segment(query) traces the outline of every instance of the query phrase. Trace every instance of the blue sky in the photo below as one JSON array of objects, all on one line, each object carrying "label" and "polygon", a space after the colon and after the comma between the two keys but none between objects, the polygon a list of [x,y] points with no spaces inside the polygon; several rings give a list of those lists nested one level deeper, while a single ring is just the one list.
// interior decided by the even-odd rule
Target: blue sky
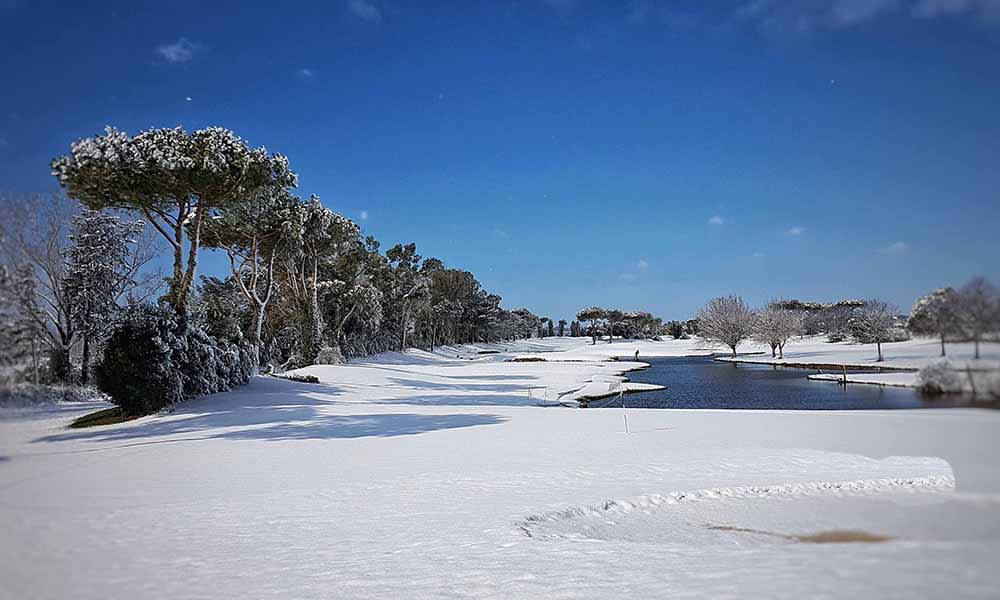
[{"label": "blue sky", "polygon": [[[0,0],[0,188],[27,192],[56,189],[46,165],[75,139],[99,132],[107,123],[132,132],[151,127],[224,125],[251,142],[288,155],[300,176],[300,195],[318,194],[328,206],[356,220],[385,245],[415,240],[421,253],[472,271],[510,307],[522,306],[559,319],[590,303],[651,310],[666,318],[687,318],[710,296],[738,292],[754,303],[781,296],[819,300],[881,296],[907,309],[917,294],[979,274],[1000,277],[1000,0],[836,0],[697,2],[601,2],[582,0],[445,3],[363,0],[306,3],[198,2],[78,2],[59,7],[25,0]],[[208,260],[207,271],[222,274],[221,262]]]}]

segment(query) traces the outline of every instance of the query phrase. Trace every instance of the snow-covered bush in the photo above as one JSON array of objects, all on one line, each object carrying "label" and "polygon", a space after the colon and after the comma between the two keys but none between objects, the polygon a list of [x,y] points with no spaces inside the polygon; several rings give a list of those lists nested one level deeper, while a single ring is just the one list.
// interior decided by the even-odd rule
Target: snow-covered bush
[{"label": "snow-covered bush", "polygon": [[174,311],[168,307],[132,304],[109,338],[102,361],[96,367],[98,386],[128,415],[148,414],[187,398],[220,392],[249,381],[256,369],[254,354],[250,345],[225,344],[217,342],[200,328],[191,326],[181,333]]},{"label": "snow-covered bush", "polygon": [[200,328],[190,327],[181,339],[181,344],[174,354],[172,358],[182,376],[183,396],[187,398],[220,392],[247,383],[255,372],[255,363],[252,347],[248,344],[228,344],[215,340]]},{"label": "snow-covered bush", "polygon": [[961,376],[948,361],[943,360],[931,363],[921,368],[917,375],[917,383],[920,390],[926,393],[937,394],[962,391],[962,383]]},{"label": "snow-covered bush", "polygon": [[319,378],[313,375],[309,375],[295,374],[291,374],[275,375],[275,377],[288,380],[302,383],[306,383],[319,384],[320,382]]},{"label": "snow-covered bush", "polygon": [[316,364],[325,365],[331,365],[342,364],[346,362],[344,357],[339,347],[323,346],[317,354]]},{"label": "snow-covered bush", "polygon": [[91,387],[56,385],[36,385],[28,383],[21,384],[0,386],[0,407],[8,408],[13,407],[20,408],[60,402],[80,402],[110,400],[96,388]]},{"label": "snow-covered bush", "polygon": [[181,350],[182,340],[176,333],[178,325],[173,311],[169,308],[139,304],[130,306],[122,319],[113,329],[107,341],[102,360],[96,365],[95,374],[98,387],[112,398],[112,402],[119,406],[126,415],[147,415],[184,398],[182,376],[173,359],[175,353]]},{"label": "snow-covered bush", "polygon": [[889,329],[886,341],[889,342],[899,342],[911,339],[911,335],[909,331],[906,327],[906,322],[901,319],[897,319]]}]

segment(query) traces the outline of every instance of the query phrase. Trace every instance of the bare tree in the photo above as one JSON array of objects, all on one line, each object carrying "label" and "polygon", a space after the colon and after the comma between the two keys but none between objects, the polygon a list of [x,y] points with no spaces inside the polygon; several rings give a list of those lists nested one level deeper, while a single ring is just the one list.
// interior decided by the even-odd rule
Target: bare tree
[{"label": "bare tree", "polygon": [[900,310],[896,306],[884,301],[876,299],[865,300],[864,306],[856,310],[855,315],[851,318],[849,326],[856,340],[862,343],[875,343],[877,348],[877,363],[884,360],[881,348],[881,344],[890,340],[890,334]]},{"label": "bare tree", "polygon": [[975,277],[963,286],[957,293],[957,321],[963,333],[975,343],[975,359],[980,358],[980,342],[982,338],[997,326],[1000,300],[995,287],[983,277]]},{"label": "bare tree", "polygon": [[251,341],[260,360],[264,322],[268,304],[274,295],[277,262],[289,244],[289,233],[295,225],[297,200],[282,188],[273,189],[264,187],[246,198],[232,204],[215,217],[204,222],[202,236],[202,246],[210,248],[220,248],[225,250],[229,259],[231,276],[253,310],[254,324],[251,333]]},{"label": "bare tree", "polygon": [[789,339],[802,333],[804,319],[802,313],[780,307],[778,303],[772,302],[768,307],[759,313],[755,323],[754,339],[770,346],[773,359],[778,352],[779,357],[783,359],[783,348]]},{"label": "bare tree", "polygon": [[756,315],[739,296],[725,296],[711,299],[699,312],[697,318],[699,322],[699,333],[704,339],[724,344],[732,350],[733,357],[735,357],[738,345],[753,336]]},{"label": "bare tree", "polygon": [[[68,291],[70,235],[74,218],[80,213],[79,205],[58,194],[34,194],[0,193],[0,207],[5,217],[0,223],[0,264],[6,265],[10,272],[27,273],[33,280],[30,285],[22,285],[17,300],[20,304],[20,312],[32,321],[33,343],[48,350],[52,374],[61,381],[68,381],[72,377],[71,354],[81,332],[81,309],[79,296]],[[115,285],[106,291],[109,303],[117,303],[126,299],[143,300],[156,293],[162,282],[161,273],[148,267],[160,248],[147,230],[131,231],[124,242],[128,248],[117,267]]]},{"label": "bare tree", "polygon": [[50,363],[57,380],[68,381],[73,373],[70,367],[70,353],[75,340],[76,332],[70,301],[65,296],[63,282],[67,274],[63,253],[68,244],[68,237],[72,218],[79,208],[60,194],[27,194],[5,193],[0,196],[0,208],[5,216],[0,222],[0,261],[13,268],[31,271],[35,280],[27,295],[21,295],[22,310],[35,324],[34,330],[41,335],[40,342],[47,347],[54,362]]}]

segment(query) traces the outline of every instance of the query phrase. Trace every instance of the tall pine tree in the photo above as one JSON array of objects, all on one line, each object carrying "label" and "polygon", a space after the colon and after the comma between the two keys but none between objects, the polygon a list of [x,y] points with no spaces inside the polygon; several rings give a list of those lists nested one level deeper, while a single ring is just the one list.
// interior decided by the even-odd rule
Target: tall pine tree
[{"label": "tall pine tree", "polygon": [[124,222],[116,216],[91,210],[85,210],[74,218],[73,232],[70,236],[71,245],[66,252],[67,272],[63,283],[65,296],[71,308],[71,317],[82,336],[81,384],[86,385],[89,380],[89,369],[93,345],[101,340],[118,310],[116,300],[127,287],[126,261],[130,251],[130,243],[142,228],[141,222]]}]

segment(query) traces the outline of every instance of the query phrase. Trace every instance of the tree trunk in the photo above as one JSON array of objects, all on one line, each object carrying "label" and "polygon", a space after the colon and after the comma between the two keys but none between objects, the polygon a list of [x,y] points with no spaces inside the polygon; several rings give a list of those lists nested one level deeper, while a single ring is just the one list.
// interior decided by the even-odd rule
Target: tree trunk
[{"label": "tree trunk", "polygon": [[81,367],[81,385],[86,386],[89,382],[90,345],[90,335],[85,333],[83,337]]},{"label": "tree trunk", "polygon": [[194,284],[197,267],[198,252],[200,247],[200,230],[202,225],[205,212],[201,207],[196,207],[195,214],[191,233],[189,236],[189,250],[187,267],[184,273],[182,285],[182,296],[179,301],[178,311],[183,321],[186,325],[188,304],[191,293],[191,289]]},{"label": "tree trunk", "polygon": [[881,362],[883,361],[883,357],[881,349],[881,343],[882,342],[878,341],[876,342],[877,348],[877,362]]},{"label": "tree trunk", "polygon": [[404,302],[401,319],[401,337],[400,352],[405,352],[406,346],[407,315],[407,310]]},{"label": "tree trunk", "polygon": [[772,358],[776,358],[776,354],[777,346],[776,344],[770,344],[772,352]]},{"label": "tree trunk", "polygon": [[318,353],[321,344],[322,330],[322,323],[318,301],[318,258],[313,259],[310,301],[310,332],[312,339],[312,345],[310,363],[314,363]]},{"label": "tree trunk", "polygon": [[731,346],[730,346],[732,350],[732,357],[735,358],[737,357],[736,348],[736,347],[737,346],[733,345]]},{"label": "tree trunk", "polygon": [[260,346],[262,342],[262,328],[265,316],[265,305],[259,304],[257,309],[255,321],[254,338],[252,341],[255,345]]},{"label": "tree trunk", "polygon": [[784,344],[780,344],[778,345],[779,353],[779,358],[783,360],[783,348]]},{"label": "tree trunk", "polygon": [[183,225],[178,225],[175,229],[174,233],[173,248],[173,275],[169,283],[169,298],[176,311],[180,312],[181,299],[184,268],[183,261]]},{"label": "tree trunk", "polygon": [[60,368],[63,372],[59,374],[60,380],[65,383],[71,383],[73,378],[71,358],[71,345],[67,344],[64,344],[60,347],[59,352],[62,364]]},{"label": "tree trunk", "polygon": [[254,357],[256,371],[260,373],[262,350],[262,328],[264,319],[265,305],[261,303],[258,307],[256,315],[253,339],[252,342],[255,356]]},{"label": "tree trunk", "polygon": [[980,342],[978,334],[974,339],[974,358],[979,360],[980,356],[980,348],[979,344]]},{"label": "tree trunk", "polygon": [[945,357],[946,355],[945,342],[945,337],[943,333],[942,333],[940,341],[941,343],[941,352],[940,356]]},{"label": "tree trunk", "polygon": [[39,384],[39,365],[37,349],[37,340],[32,339],[32,355],[33,377],[33,381],[36,386]]}]

